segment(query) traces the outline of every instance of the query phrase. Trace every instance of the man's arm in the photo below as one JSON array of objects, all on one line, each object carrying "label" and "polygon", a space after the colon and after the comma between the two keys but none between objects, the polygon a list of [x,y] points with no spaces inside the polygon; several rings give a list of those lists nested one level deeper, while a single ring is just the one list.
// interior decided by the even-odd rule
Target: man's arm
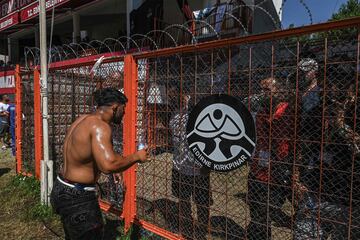
[{"label": "man's arm", "polygon": [[111,141],[111,130],[110,126],[105,123],[100,123],[93,127],[91,134],[92,150],[93,156],[100,171],[107,174],[108,173],[124,171],[136,163],[146,161],[147,158],[145,150],[142,150],[128,156],[124,157],[119,154],[117,154],[113,151],[113,147]]}]

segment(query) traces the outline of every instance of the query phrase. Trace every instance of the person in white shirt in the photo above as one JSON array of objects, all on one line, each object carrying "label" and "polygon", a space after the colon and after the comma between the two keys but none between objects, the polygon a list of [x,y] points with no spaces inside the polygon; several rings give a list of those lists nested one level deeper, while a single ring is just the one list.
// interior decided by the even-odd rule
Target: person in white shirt
[{"label": "person in white shirt", "polygon": [[[179,211],[181,212],[179,228],[179,233],[187,238],[206,239],[206,235],[208,231],[209,220],[210,216],[210,207],[212,204],[212,199],[210,187],[210,171],[201,166],[201,164],[197,162],[189,148],[186,136],[186,126],[191,108],[190,106],[193,99],[190,94],[186,94],[187,89],[180,94],[178,88],[174,87],[168,91],[173,92],[172,96],[179,96],[178,103],[171,106],[177,105],[177,109],[172,116],[169,124],[171,131],[171,135],[173,147],[172,191],[172,194],[179,199]],[[197,209],[197,220],[194,228],[193,224],[193,216],[191,208],[191,197],[193,200]]]},{"label": "person in white shirt", "polygon": [[9,129],[9,114],[8,110],[9,104],[8,104],[10,100],[8,96],[9,95],[2,95],[0,99],[1,99],[0,102],[0,144],[2,145],[2,149],[6,149],[6,136],[8,135]]}]

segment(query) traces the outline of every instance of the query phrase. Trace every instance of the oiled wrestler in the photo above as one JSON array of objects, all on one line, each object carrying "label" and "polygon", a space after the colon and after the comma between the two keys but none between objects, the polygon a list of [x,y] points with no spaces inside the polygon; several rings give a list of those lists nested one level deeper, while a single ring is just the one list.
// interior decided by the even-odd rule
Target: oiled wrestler
[{"label": "oiled wrestler", "polygon": [[148,160],[146,149],[138,151],[128,156],[123,156],[114,152],[112,142],[111,123],[121,123],[125,112],[125,106],[127,102],[126,96],[116,89],[112,88],[106,88],[95,91],[94,96],[97,107],[96,112],[86,115],[80,116],[69,128],[64,142],[63,149],[64,162],[62,170],[57,177],[51,195],[51,204],[56,213],[60,215],[63,225],[66,239],[76,240],[81,239],[102,239],[103,229],[103,222],[95,190],[95,184],[99,176],[100,172],[107,173],[114,173],[123,171],[130,167],[137,162],[144,162]]}]

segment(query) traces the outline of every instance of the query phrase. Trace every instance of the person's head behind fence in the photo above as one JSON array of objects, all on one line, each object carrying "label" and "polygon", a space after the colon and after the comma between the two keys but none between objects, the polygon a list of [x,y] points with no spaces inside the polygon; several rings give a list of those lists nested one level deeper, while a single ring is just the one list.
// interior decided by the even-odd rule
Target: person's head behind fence
[{"label": "person's head behind fence", "polygon": [[6,103],[10,101],[10,100],[7,94],[3,94],[2,96],[1,94],[1,101]]},{"label": "person's head behind fence", "polygon": [[100,89],[94,92],[94,99],[97,106],[97,107],[106,106],[110,106],[116,103],[124,105],[126,104],[128,100],[126,96],[118,90],[114,88],[102,88],[104,89]]}]

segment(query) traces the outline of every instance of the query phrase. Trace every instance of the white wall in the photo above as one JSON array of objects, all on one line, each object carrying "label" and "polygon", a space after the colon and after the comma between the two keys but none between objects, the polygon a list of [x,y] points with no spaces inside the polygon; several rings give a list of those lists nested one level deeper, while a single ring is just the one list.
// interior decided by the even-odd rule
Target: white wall
[{"label": "white wall", "polygon": [[272,0],[273,3],[277,13],[278,13],[278,15],[280,22],[282,19],[282,10],[279,15],[279,12],[283,2],[283,0]]}]

